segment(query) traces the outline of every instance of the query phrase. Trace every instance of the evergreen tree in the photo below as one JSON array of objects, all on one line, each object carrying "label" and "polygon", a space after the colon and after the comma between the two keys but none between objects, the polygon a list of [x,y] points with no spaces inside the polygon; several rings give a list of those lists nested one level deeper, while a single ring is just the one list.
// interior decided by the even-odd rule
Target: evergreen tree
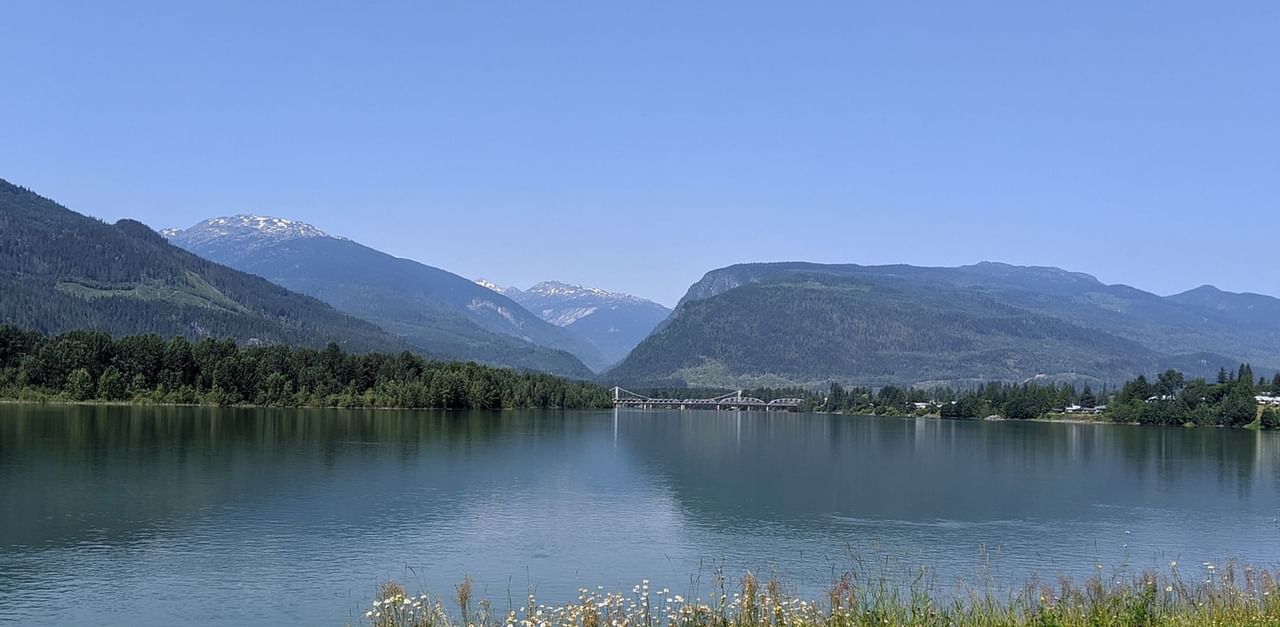
[{"label": "evergreen tree", "polygon": [[1086,383],[1082,393],[1081,394],[1078,403],[1081,407],[1088,408],[1096,407],[1097,401],[1089,384]]},{"label": "evergreen tree", "polygon": [[1253,392],[1253,383],[1254,381],[1253,374],[1250,364],[1246,363],[1240,366],[1238,375],[1236,380],[1241,389],[1248,391],[1251,395]]},{"label": "evergreen tree", "polygon": [[1185,383],[1184,376],[1182,373],[1176,370],[1170,369],[1158,375],[1157,379],[1157,383],[1155,391],[1162,396],[1172,396],[1182,389]]},{"label": "evergreen tree", "polygon": [[831,381],[825,408],[829,411],[836,411],[843,410],[846,405],[846,396],[845,391],[839,383]]}]

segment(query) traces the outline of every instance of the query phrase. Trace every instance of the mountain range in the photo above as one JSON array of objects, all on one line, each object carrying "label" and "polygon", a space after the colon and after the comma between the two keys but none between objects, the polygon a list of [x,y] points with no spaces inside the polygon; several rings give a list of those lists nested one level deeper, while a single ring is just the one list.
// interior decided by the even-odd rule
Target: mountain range
[{"label": "mountain range", "polygon": [[1116,383],[1135,374],[1174,368],[1205,377],[1248,360],[1258,368],[1275,369],[1280,357],[1280,300],[1260,295],[1229,293],[1206,287],[1166,298],[1124,285],[1106,285],[1091,276],[1053,268],[987,263],[955,268],[770,263],[737,265],[711,271],[689,289],[668,320],[604,377],[615,382],[728,386],[756,384],[813,384],[831,380],[868,385],[966,383],[988,380],[1020,381],[1035,378]]},{"label": "mountain range", "polygon": [[158,333],[165,336],[230,337],[249,344],[274,343],[319,347],[333,341],[352,351],[400,351],[408,345],[372,324],[343,314],[318,300],[289,291],[262,278],[236,271],[177,248],[143,224],[129,219],[108,224],[72,211],[25,188],[0,180],[0,322],[53,334],[76,329],[100,329],[116,334]]},{"label": "mountain range", "polygon": [[122,334],[152,333],[319,347],[333,341],[352,351],[415,351],[433,358],[468,360],[633,386],[820,385],[830,380],[859,385],[927,385],[1039,379],[1104,383],[1174,367],[1194,376],[1210,376],[1246,360],[1260,373],[1280,368],[1280,298],[1203,287],[1165,297],[1056,268],[987,263],[957,267],[831,265],[797,262],[741,264],[714,270],[692,285],[674,310],[636,297],[550,280],[524,290],[478,282],[411,260],[398,258],[296,220],[252,215],[221,217],[159,234],[133,219],[109,224],[75,212],[22,187],[0,180],[0,322],[52,333],[87,327]]},{"label": "mountain range", "polygon": [[256,215],[238,215],[208,219],[186,229],[166,229],[162,233],[174,244],[199,255],[329,303],[337,309],[380,326],[427,355],[542,371],[586,379],[609,363],[590,343],[536,316],[511,299],[450,272],[407,259],[398,258],[343,237],[333,236],[311,225],[296,220]]},{"label": "mountain range", "polygon": [[502,287],[481,278],[477,283],[509,297],[546,321],[564,329],[591,343],[610,364],[618,363],[659,324],[671,313],[670,309],[656,302],[630,295],[556,281],[539,282],[526,290],[510,287]]}]

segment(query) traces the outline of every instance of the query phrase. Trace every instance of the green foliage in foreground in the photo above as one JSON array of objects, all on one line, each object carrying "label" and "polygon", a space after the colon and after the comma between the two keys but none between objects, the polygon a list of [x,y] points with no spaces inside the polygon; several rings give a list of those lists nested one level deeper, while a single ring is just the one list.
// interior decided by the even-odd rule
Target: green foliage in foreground
[{"label": "green foliage in foreground", "polygon": [[834,583],[821,599],[801,599],[788,594],[778,580],[761,581],[749,574],[731,589],[719,577],[705,598],[690,592],[691,599],[664,589],[651,591],[647,580],[627,594],[582,590],[576,602],[558,606],[540,605],[531,593],[525,605],[497,611],[491,602],[473,600],[471,582],[465,579],[448,599],[424,594],[412,597],[397,583],[384,584],[361,622],[379,627],[812,627],[898,626],[1049,627],[1249,626],[1280,625],[1280,592],[1275,573],[1228,565],[1218,571],[1207,565],[1204,576],[1182,577],[1174,562],[1166,574],[1147,573],[1118,580],[1096,576],[1081,584],[1065,579],[1053,585],[1034,581],[1017,592],[1003,597],[970,589],[946,593],[921,576],[910,586],[897,586],[882,578],[859,578],[848,574]]},{"label": "green foliage in foreground", "polygon": [[333,343],[323,350],[278,346],[239,347],[233,340],[206,339],[194,343],[181,336],[167,340],[155,334],[114,338],[105,332],[75,331],[52,337],[0,325],[0,397],[27,400],[105,401],[229,405],[430,408],[454,409],[547,408],[610,407],[609,394],[600,386],[550,376],[458,362],[432,362],[410,353],[348,354]]}]

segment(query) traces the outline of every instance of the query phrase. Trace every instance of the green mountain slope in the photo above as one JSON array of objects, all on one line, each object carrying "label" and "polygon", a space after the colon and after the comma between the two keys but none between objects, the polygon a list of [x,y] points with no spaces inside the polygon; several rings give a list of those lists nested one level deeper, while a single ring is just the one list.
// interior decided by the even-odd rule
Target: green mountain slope
[{"label": "green mountain slope", "polygon": [[[1105,286],[1089,276],[1048,268],[1020,268],[997,263],[960,268],[787,264],[746,264],[713,271],[692,287],[671,317],[605,378],[625,383],[683,382],[700,385],[807,383],[835,380],[861,384],[958,383],[980,380],[1022,380],[1038,376],[1118,382],[1135,374],[1171,367],[1207,375],[1250,356],[1270,367],[1280,347],[1253,344],[1266,330],[1248,329],[1208,315],[1203,310],[1124,286]],[[1222,345],[1245,349],[1223,355]]]},{"label": "green mountain slope", "polygon": [[589,343],[545,322],[510,299],[449,272],[406,259],[400,259],[344,238],[330,236],[314,227],[295,221],[253,215],[210,219],[189,229],[165,231],[170,241],[193,252],[327,302],[339,310],[374,323],[432,355],[540,371],[581,378],[594,376],[589,366],[602,367],[605,361]]},{"label": "green mountain slope", "polygon": [[0,180],[0,322],[52,333],[76,329],[99,329],[115,334],[156,333],[166,335],[229,337],[251,344],[262,343],[321,346],[333,341],[352,351],[402,350],[408,346],[372,324],[347,316],[314,299],[198,257],[171,245],[143,224],[128,219],[110,225],[74,212],[28,190]]}]

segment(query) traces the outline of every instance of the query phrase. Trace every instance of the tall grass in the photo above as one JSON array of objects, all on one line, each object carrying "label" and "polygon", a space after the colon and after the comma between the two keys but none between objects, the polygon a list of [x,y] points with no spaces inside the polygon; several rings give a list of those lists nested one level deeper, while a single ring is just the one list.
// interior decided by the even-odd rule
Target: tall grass
[{"label": "tall grass", "polygon": [[717,573],[708,594],[688,598],[665,589],[651,590],[647,579],[627,593],[582,589],[574,603],[543,605],[530,593],[525,604],[496,613],[489,601],[473,602],[471,580],[464,579],[451,600],[425,594],[410,596],[400,584],[384,583],[362,621],[375,627],[844,627],[867,626],[1046,627],[1213,626],[1280,626],[1280,593],[1275,572],[1244,567],[1230,562],[1220,567],[1208,563],[1196,567],[1197,575],[1186,576],[1175,561],[1163,572],[1145,572],[1120,579],[1097,576],[1079,582],[1064,577],[1051,585],[1037,580],[1004,595],[970,589],[945,590],[923,575],[903,585],[883,576],[866,577],[851,573],[836,579],[820,598],[803,598],[787,593],[784,583],[774,578],[762,580],[749,572],[733,582]]}]

